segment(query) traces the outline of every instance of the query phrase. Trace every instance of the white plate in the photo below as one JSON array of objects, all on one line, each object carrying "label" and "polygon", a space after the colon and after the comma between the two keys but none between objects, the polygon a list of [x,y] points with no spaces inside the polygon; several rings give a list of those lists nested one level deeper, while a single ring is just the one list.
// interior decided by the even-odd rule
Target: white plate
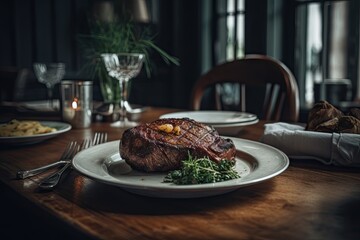
[{"label": "white plate", "polygon": [[19,145],[32,144],[40,142],[50,138],[52,138],[60,134],[68,131],[71,129],[71,125],[62,122],[44,121],[39,121],[42,125],[54,128],[57,130],[54,132],[47,133],[43,134],[39,134],[30,136],[20,136],[4,137],[0,137],[0,143],[6,145]]},{"label": "white plate", "polygon": [[220,135],[231,136],[237,136],[242,129],[246,126],[247,126],[258,123],[259,121],[259,119],[255,119],[255,120],[247,122],[243,122],[231,124],[227,124],[219,125],[221,124],[213,125],[212,125],[218,132]]},{"label": "white plate", "polygon": [[231,136],[237,136],[240,131],[246,126],[250,125],[255,124],[259,121],[256,115],[248,113],[241,112],[221,111],[190,111],[188,112],[179,112],[166,114],[159,117],[162,118],[182,118],[186,117],[197,121],[207,125],[210,125],[216,129],[220,135]]},{"label": "white plate", "polygon": [[32,101],[22,102],[18,105],[25,107],[29,109],[32,109],[36,111],[47,111],[52,112],[56,111],[53,109],[60,109],[60,101],[57,99],[53,99],[53,102],[54,108],[52,108],[50,102],[46,100],[36,101]]},{"label": "white plate", "polygon": [[233,180],[208,184],[184,185],[178,185],[163,182],[166,173],[148,173],[132,170],[130,166],[121,158],[118,151],[120,141],[115,141],[106,143],[89,148],[78,153],[73,160],[73,166],[81,173],[95,180],[105,183],[117,186],[125,190],[133,193],[152,197],[171,198],[193,198],[210,196],[222,194],[236,190],[242,187],[258,183],[274,177],[283,172],[289,166],[289,159],[284,153],[270,146],[257,142],[235,138],[231,138],[238,150],[236,161],[236,171],[240,174],[241,178]]},{"label": "white plate", "polygon": [[257,116],[254,114],[244,112],[222,111],[190,111],[186,112],[181,112],[171,113],[160,116],[160,118],[182,118],[186,117],[197,121],[202,123],[207,124],[214,126],[217,125],[232,124],[248,122],[253,121],[257,119]]}]

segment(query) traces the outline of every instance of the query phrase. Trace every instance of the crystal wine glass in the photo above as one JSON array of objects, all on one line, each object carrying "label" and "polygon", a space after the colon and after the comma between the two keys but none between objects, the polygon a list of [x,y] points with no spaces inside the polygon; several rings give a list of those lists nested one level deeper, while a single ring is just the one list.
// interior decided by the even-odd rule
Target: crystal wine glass
[{"label": "crystal wine glass", "polygon": [[130,122],[127,118],[127,112],[126,105],[128,98],[128,84],[130,80],[138,75],[142,67],[145,58],[145,54],[135,53],[105,53],[101,54],[106,68],[108,72],[109,76],[116,78],[120,83],[120,117],[119,121],[113,123],[112,126],[117,127],[121,127],[128,128],[137,125],[135,122]]},{"label": "crystal wine glass", "polygon": [[64,76],[65,74],[65,64],[63,63],[51,63],[47,64],[43,63],[34,63],[33,65],[35,74],[39,82],[45,84],[47,88],[48,99],[49,99],[51,109],[55,110],[54,106],[53,99],[53,89],[55,85],[55,84],[59,83]]}]

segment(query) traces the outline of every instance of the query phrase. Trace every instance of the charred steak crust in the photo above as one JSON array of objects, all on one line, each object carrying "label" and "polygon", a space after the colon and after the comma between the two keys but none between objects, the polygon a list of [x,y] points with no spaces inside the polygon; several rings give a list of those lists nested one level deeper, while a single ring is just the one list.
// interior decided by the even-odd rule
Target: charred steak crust
[{"label": "charred steak crust", "polygon": [[213,128],[188,118],[176,119],[178,118],[170,118],[166,119],[160,119],[150,123],[140,125],[126,130],[123,134],[120,146],[121,157],[133,168],[139,170],[149,172],[159,171],[159,172],[179,169],[181,165],[181,161],[187,158],[189,153],[194,157],[202,157],[207,156],[213,161],[218,162],[222,159],[226,159],[231,161],[235,160],[236,149],[231,139],[225,139],[219,136],[218,132]]}]

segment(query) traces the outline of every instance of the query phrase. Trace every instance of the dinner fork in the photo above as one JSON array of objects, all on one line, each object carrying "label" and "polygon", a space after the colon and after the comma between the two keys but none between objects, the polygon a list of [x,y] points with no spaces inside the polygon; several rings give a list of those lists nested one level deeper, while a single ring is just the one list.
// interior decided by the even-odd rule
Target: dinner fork
[{"label": "dinner fork", "polygon": [[41,167],[29,170],[18,171],[16,175],[17,179],[24,179],[33,176],[37,175],[49,169],[62,165],[67,163],[73,158],[77,151],[78,145],[76,141],[72,141],[67,145],[58,161],[55,162]]},{"label": "dinner fork", "polygon": [[[39,187],[46,190],[50,190],[56,187],[60,181],[65,171],[70,168],[72,164],[72,158],[71,161],[68,163],[57,172],[51,175],[45,179],[41,182],[40,181]],[[81,144],[78,149],[78,152],[88,148],[92,146],[107,142],[107,133],[95,133],[95,134],[92,141],[88,139],[83,140]]]}]

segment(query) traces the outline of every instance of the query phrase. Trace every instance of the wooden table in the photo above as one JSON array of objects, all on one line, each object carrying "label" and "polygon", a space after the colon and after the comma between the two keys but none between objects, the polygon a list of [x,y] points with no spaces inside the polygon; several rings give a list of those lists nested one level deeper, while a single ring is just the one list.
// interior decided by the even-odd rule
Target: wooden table
[{"label": "wooden table", "polygon": [[[292,160],[288,169],[280,175],[267,181],[240,189],[224,195],[194,199],[160,199],[141,196],[129,193],[119,188],[94,181],[74,171],[69,174],[58,188],[49,192],[38,191],[37,184],[45,175],[42,175],[24,180],[15,180],[15,174],[18,170],[34,168],[51,162],[57,159],[66,145],[71,140],[80,140],[93,134],[97,131],[105,131],[109,133],[109,140],[118,140],[122,133],[121,129],[109,127],[109,123],[93,123],[89,129],[74,129],[48,141],[38,144],[7,149],[2,146],[0,151],[1,221],[1,236],[10,236],[14,239],[33,238],[60,239],[360,239],[360,174],[358,169],[325,166],[317,162]],[[262,135],[264,121],[248,127],[239,134],[239,137],[257,141]],[[140,121],[149,121],[157,119],[160,115],[174,110],[150,108],[142,117]]]}]

